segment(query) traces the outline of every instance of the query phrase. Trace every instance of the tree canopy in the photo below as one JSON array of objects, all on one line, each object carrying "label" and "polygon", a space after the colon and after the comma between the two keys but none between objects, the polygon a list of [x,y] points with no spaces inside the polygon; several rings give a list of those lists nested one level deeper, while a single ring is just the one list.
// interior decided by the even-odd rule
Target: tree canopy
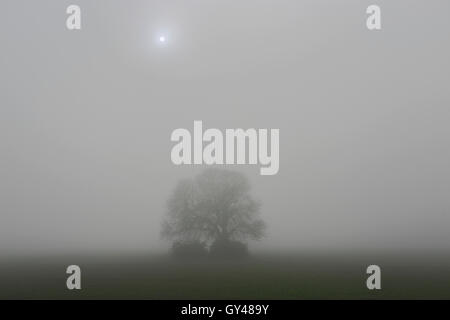
[{"label": "tree canopy", "polygon": [[250,196],[250,185],[248,179],[241,173],[224,169],[208,168],[194,178],[182,180],[178,183],[167,203],[167,214],[162,227],[162,234],[165,238],[177,241],[198,241],[202,242],[260,240],[264,234],[266,224],[259,217],[260,204]]}]

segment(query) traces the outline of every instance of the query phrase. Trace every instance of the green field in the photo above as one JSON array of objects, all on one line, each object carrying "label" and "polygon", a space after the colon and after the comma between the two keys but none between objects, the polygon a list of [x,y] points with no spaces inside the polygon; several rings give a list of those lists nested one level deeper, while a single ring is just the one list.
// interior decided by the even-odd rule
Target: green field
[{"label": "green field", "polygon": [[[417,255],[402,253],[305,253],[256,254],[244,261],[180,261],[163,254],[102,256],[43,256],[32,258],[3,258],[1,263],[0,288],[0,298],[5,299],[19,298],[24,299],[423,299],[450,299],[450,258],[438,253]],[[371,264],[378,264],[382,270],[382,289],[378,291],[369,291],[365,284],[366,279],[365,268]],[[71,264],[78,264],[82,270],[82,290],[70,291],[66,289],[66,267]]]}]

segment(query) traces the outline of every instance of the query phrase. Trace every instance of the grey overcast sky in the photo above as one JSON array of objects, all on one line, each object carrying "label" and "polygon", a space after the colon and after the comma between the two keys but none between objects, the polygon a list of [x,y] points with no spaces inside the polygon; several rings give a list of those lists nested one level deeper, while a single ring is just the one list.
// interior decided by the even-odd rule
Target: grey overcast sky
[{"label": "grey overcast sky", "polygon": [[[203,167],[174,166],[170,159],[170,134],[176,127],[192,130],[193,120],[202,120],[206,128],[280,128],[280,172],[274,176],[259,176],[259,166],[232,166],[247,174],[253,185],[253,195],[263,203],[261,214],[268,224],[268,236],[254,247],[295,249],[312,248],[450,248],[450,25],[448,0],[360,1],[356,0],[142,1],[59,1],[3,0],[0,6],[0,253],[24,254],[41,252],[151,250],[164,249],[169,245],[158,238],[166,199],[179,179],[197,174]],[[382,8],[382,31],[371,32],[365,27],[366,7],[374,2]],[[66,6],[77,3],[82,9],[82,31],[68,31],[65,26]],[[157,40],[163,34],[167,41],[159,46]]]}]

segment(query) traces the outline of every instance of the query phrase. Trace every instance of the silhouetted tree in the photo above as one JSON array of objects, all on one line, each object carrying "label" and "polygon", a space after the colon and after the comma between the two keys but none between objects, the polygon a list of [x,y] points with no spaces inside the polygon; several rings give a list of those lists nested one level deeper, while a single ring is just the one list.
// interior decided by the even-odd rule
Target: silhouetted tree
[{"label": "silhouetted tree", "polygon": [[208,168],[193,179],[187,179],[179,182],[167,203],[167,216],[163,223],[162,234],[165,238],[173,240],[177,243],[212,243],[219,248],[223,247],[225,243],[229,243],[236,247],[236,241],[259,240],[264,235],[265,223],[258,217],[260,205],[250,196],[250,185],[246,177],[240,173],[222,169]]}]

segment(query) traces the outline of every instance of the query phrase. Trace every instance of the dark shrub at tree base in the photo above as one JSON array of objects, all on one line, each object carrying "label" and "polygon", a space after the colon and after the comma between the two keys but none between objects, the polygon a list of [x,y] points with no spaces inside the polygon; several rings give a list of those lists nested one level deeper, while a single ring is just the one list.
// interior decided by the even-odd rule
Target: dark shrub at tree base
[{"label": "dark shrub at tree base", "polygon": [[226,240],[217,240],[212,243],[209,249],[209,253],[211,257],[216,258],[225,258],[223,259],[232,258],[241,258],[248,257],[249,253],[247,245],[243,243],[238,241]]},{"label": "dark shrub at tree base", "polygon": [[172,253],[174,257],[181,258],[199,258],[207,256],[208,252],[204,243],[197,241],[178,241],[173,244],[172,249]]}]

